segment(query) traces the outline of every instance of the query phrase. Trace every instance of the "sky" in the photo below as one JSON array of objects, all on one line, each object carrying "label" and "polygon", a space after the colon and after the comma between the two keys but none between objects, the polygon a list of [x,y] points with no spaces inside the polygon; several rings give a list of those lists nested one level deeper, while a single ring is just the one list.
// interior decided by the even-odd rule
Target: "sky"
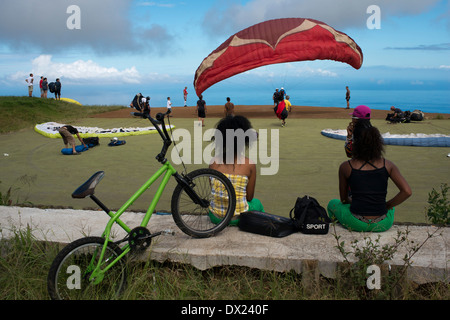
[{"label": "sky", "polygon": [[[130,0],[17,0],[0,2],[0,95],[26,95],[25,78],[32,72],[37,80],[42,74],[51,81],[60,77],[63,84],[63,93],[87,104],[127,104],[138,91],[151,96],[153,105],[164,106],[166,96],[174,96],[174,105],[182,105],[181,92],[187,85],[191,100],[196,100],[193,84],[194,74],[203,59],[231,35],[254,24],[277,18],[299,17],[320,20],[349,35],[362,49],[364,56],[363,66],[359,71],[343,63],[331,61],[300,62],[264,67],[231,78],[213,86],[204,93],[206,97],[222,90],[243,91],[259,88],[272,92],[275,86],[286,84],[313,89],[322,88],[333,89],[348,84],[354,89],[387,90],[431,90],[450,91],[450,1],[446,0],[213,0],[162,0],[158,1]],[[367,10],[375,6],[379,11]]]}]

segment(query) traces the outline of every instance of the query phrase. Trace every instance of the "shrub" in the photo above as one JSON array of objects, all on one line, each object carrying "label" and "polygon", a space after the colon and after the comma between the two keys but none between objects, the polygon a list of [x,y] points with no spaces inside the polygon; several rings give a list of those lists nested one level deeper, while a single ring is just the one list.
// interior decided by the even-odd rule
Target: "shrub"
[{"label": "shrub", "polygon": [[432,223],[437,225],[446,226],[450,225],[450,219],[448,214],[450,206],[450,202],[447,196],[449,187],[446,183],[442,183],[440,187],[440,192],[435,190],[433,187],[432,191],[428,194],[428,199],[427,203],[430,205],[426,209],[426,218]]}]

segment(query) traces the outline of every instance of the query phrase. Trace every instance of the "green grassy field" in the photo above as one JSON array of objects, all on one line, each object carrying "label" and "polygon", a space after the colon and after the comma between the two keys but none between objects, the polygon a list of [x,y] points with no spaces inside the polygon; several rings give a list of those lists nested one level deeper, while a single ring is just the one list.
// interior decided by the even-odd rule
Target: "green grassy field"
[{"label": "green grassy field", "polygon": [[[47,138],[37,133],[28,125],[24,129],[0,135],[0,191],[5,192],[7,188],[13,187],[12,200],[46,206],[66,206],[76,208],[92,208],[97,206],[90,200],[74,200],[70,195],[77,187],[98,170],[103,170],[106,174],[96,190],[96,194],[109,208],[119,208],[124,201],[160,167],[155,157],[162,147],[160,136],[155,134],[119,138],[127,141],[126,146],[108,147],[109,138],[100,138],[100,145],[78,156],[63,156],[60,151],[64,146],[61,139]],[[261,169],[269,167],[264,159],[258,159],[258,176],[255,196],[261,200],[267,212],[287,216],[297,197],[307,194],[317,198],[325,208],[330,199],[338,198],[338,165],[346,160],[342,141],[324,137],[319,133],[323,128],[344,129],[349,120],[333,120],[289,119],[287,127],[281,128],[279,122],[275,119],[251,119],[255,130],[268,129],[270,143],[271,130],[277,130],[279,137],[279,149],[269,146],[268,157],[279,157],[278,170],[275,175],[261,175]],[[413,189],[413,196],[396,209],[396,222],[426,223],[424,212],[428,192],[444,183],[449,183],[449,148],[432,148],[387,146],[386,158],[395,162]],[[418,123],[390,125],[381,120],[373,120],[382,133],[433,133],[450,134],[450,120],[428,120]],[[55,121],[70,121],[72,125],[95,126],[106,128],[142,126],[149,126],[148,122],[141,119],[102,119],[71,116],[53,117],[50,112],[47,119],[39,118],[38,122]],[[132,210],[146,211],[152,196],[156,189],[152,187],[133,205]],[[170,210],[171,193],[175,185],[173,180],[168,186],[157,206],[157,210]],[[181,119],[171,118],[172,123],[179,129],[187,129],[194,138],[194,119]],[[214,126],[219,119],[207,118],[205,130]],[[175,149],[171,148],[168,154],[168,160],[177,161]],[[391,181],[387,197],[392,197],[396,192],[396,188]],[[208,165],[202,164],[187,165],[188,171]],[[203,141],[203,148],[211,142]],[[192,142],[191,156],[194,155]],[[181,171],[183,166],[175,166]]]},{"label": "green grassy field", "polygon": [[122,107],[116,106],[107,107],[105,106],[91,107],[81,106],[62,101],[57,101],[53,99],[47,99],[23,97],[7,96],[5,97],[0,97],[0,133],[13,132],[25,128],[33,128],[36,123],[43,123],[51,121],[57,122],[60,121],[64,122],[87,117],[91,115],[107,111],[117,110]]}]

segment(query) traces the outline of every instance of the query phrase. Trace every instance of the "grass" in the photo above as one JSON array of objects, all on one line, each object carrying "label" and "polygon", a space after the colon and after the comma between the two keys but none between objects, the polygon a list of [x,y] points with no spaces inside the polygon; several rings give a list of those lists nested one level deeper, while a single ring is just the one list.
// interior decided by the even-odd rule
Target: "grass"
[{"label": "grass", "polygon": [[[0,176],[2,192],[11,189],[21,194],[11,194],[7,198],[24,199],[34,205],[82,208],[93,205],[88,201],[70,199],[70,193],[96,170],[105,170],[107,174],[96,193],[110,208],[116,208],[143,183],[142,179],[159,166],[153,157],[160,151],[161,145],[158,135],[126,137],[127,146],[112,148],[105,147],[109,139],[101,138],[101,146],[78,157],[64,157],[59,152],[62,146],[61,140],[45,138],[32,130],[36,123],[57,121],[81,125],[106,127],[149,125],[141,120],[131,119],[91,119],[89,115],[111,110],[111,107],[81,107],[58,101],[24,97],[0,97],[0,122]],[[223,267],[200,271],[190,265],[149,262],[130,265],[129,287],[122,298],[132,300],[163,299],[192,300],[286,300],[309,299],[331,300],[338,299],[380,299],[383,295],[361,295],[361,289],[350,286],[344,279],[317,278],[312,282],[303,275],[290,272],[282,273],[238,267]],[[286,216],[298,197],[308,193],[324,204],[337,194],[337,170],[339,163],[345,160],[342,141],[322,137],[319,130],[327,128],[345,128],[347,120],[321,120],[291,119],[286,128],[281,129],[276,119],[251,119],[255,129],[280,129],[280,160],[278,176],[258,176],[257,196],[262,200],[268,212]],[[50,265],[58,250],[54,244],[35,241],[29,229],[16,230],[12,239],[2,239],[0,228],[0,300],[47,300],[46,279]],[[388,146],[387,157],[396,163],[413,187],[414,195],[396,211],[396,221],[424,223],[424,210],[428,193],[448,179],[448,150],[444,148],[421,148]],[[401,133],[419,132],[449,134],[450,120],[433,120],[411,125],[388,125],[382,120],[374,122],[382,132]],[[449,300],[448,284],[438,283],[418,286],[408,283],[397,299]],[[177,119],[171,120],[179,128],[185,128],[193,135],[193,119]],[[161,209],[168,209],[173,184],[160,200]],[[137,209],[145,209],[150,200],[146,197],[136,203]],[[207,128],[212,128],[218,120],[207,118]],[[32,183],[24,184],[19,177],[32,177]],[[205,165],[204,164],[188,166],[189,171]]]},{"label": "grass", "polygon": [[22,97],[6,96],[8,97],[0,97],[0,127],[0,133],[12,132],[28,128],[32,128],[38,123],[42,123],[51,121],[58,122],[58,121],[67,122],[77,119],[88,117],[94,114],[115,110],[122,107],[92,107],[80,106],[63,101],[57,101],[54,99],[49,99]]},{"label": "grass", "polygon": [[[33,185],[22,188],[29,195],[27,201],[37,206],[71,207],[77,209],[96,207],[91,201],[72,199],[69,195],[96,171],[104,170],[106,174],[95,193],[110,209],[119,208],[145,181],[160,166],[154,157],[161,151],[161,140],[157,134],[125,137],[126,145],[112,148],[107,146],[111,138],[101,138],[99,146],[76,157],[63,156],[60,151],[63,146],[61,139],[50,139],[38,134],[30,127],[18,132],[2,135],[0,141],[0,188],[8,188],[15,185],[18,178],[25,175],[35,177]],[[294,205],[297,197],[308,194],[314,197],[324,206],[332,199],[338,197],[338,178],[337,171],[340,163],[346,160],[342,141],[323,137],[319,131],[326,128],[343,129],[349,121],[341,119],[289,119],[287,127],[281,128],[278,119],[251,119],[256,130],[267,129],[270,137],[271,130],[278,130],[280,143],[277,175],[261,175],[261,169],[270,166],[258,158],[258,173],[255,196],[261,200],[267,212],[287,216]],[[448,148],[431,148],[387,146],[386,157],[397,165],[413,189],[413,196],[396,209],[396,223],[425,223],[425,209],[429,192],[443,183],[448,183]],[[419,123],[389,125],[380,119],[373,122],[382,132],[401,133],[450,133],[450,120],[429,120]],[[130,117],[125,119],[102,119],[85,117],[68,122],[75,125],[96,126],[106,128],[148,126],[148,122]],[[179,119],[175,117],[170,119],[177,129],[185,129],[194,138],[193,119]],[[157,210],[170,210],[171,192],[175,185],[171,180],[158,205]],[[146,212],[155,188],[151,189],[135,203],[131,209]],[[170,148],[167,157],[173,162],[178,160],[176,149]],[[213,128],[219,119],[207,118],[205,129]],[[188,171],[207,166],[204,162],[187,166]],[[396,191],[395,185],[389,183],[388,197],[392,197]],[[184,151],[193,155],[194,144]],[[208,145],[208,141],[203,141],[203,147]],[[178,171],[184,169],[177,164]]]},{"label": "grass", "polygon": [[[292,271],[283,273],[233,266],[219,267],[201,271],[189,265],[147,261],[142,263],[133,262],[129,263],[128,286],[121,299],[128,300],[241,300],[360,300],[385,298],[383,289],[367,292],[342,278],[332,279],[321,277],[312,280]],[[47,285],[47,274],[51,264],[59,248],[55,243],[37,241],[33,236],[30,227],[14,230],[12,238],[7,240],[0,237],[0,300],[48,300]],[[449,285],[444,283],[433,283],[419,286],[411,283],[402,283],[394,300],[449,300]]]}]

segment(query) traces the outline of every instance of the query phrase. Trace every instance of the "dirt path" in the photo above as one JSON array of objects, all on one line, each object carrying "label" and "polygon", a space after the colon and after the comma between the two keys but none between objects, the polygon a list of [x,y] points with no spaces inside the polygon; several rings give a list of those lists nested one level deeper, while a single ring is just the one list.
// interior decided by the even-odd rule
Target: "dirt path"
[{"label": "dirt path", "polygon": [[[350,119],[350,114],[354,109],[349,109],[333,107],[321,107],[299,106],[293,106],[288,118],[321,119]],[[243,115],[249,118],[275,118],[273,107],[269,105],[247,106],[235,105],[235,114]],[[195,107],[172,107],[173,117],[182,118],[196,118],[197,116]],[[95,117],[102,118],[127,118],[131,116],[130,113],[136,110],[128,108],[96,115]],[[223,117],[224,113],[224,106],[207,106],[207,117],[218,118]],[[385,119],[390,110],[378,110],[372,109],[372,119]],[[152,108],[151,111],[152,116],[156,115],[159,112],[165,112],[167,108]],[[433,118],[438,114],[434,113],[427,113],[426,118]]]}]

